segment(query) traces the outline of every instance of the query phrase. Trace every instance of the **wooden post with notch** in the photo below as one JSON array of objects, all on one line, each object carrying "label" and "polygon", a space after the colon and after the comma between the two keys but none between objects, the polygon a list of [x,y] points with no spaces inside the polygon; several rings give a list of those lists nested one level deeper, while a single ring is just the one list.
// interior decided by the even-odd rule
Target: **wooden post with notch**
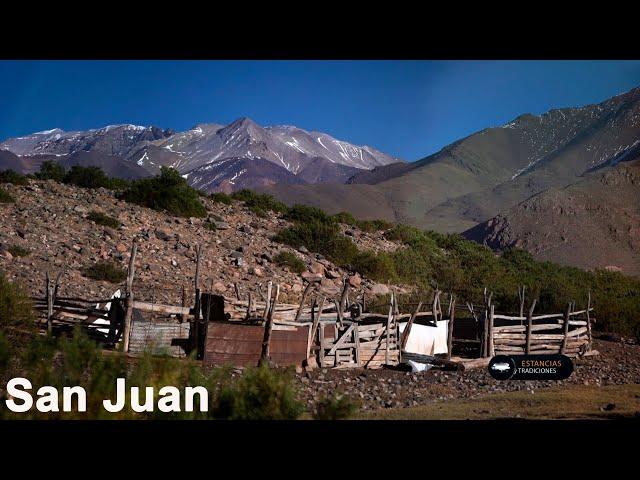
[{"label": "wooden post with notch", "polygon": [[[310,337],[310,343],[307,349],[307,359],[310,355],[311,346],[314,342],[319,327],[322,328],[320,322],[321,317],[323,308],[324,308],[325,298],[326,297],[322,296],[318,305],[318,309],[317,313],[314,317]],[[322,344],[320,350],[322,352]]]},{"label": "wooden post with notch", "polygon": [[422,302],[420,301],[417,306],[414,312],[407,323],[403,332],[401,341],[400,350],[404,351],[409,336],[415,319],[422,306]]},{"label": "wooden post with notch", "polygon": [[389,311],[386,324],[386,339],[385,360],[385,364],[389,364],[390,337],[390,326],[393,315],[394,299],[394,292],[392,292],[390,296],[390,304]]},{"label": "wooden post with notch", "polygon": [[132,245],[129,262],[126,286],[127,291],[126,306],[126,310],[124,322],[123,341],[123,349],[126,354],[129,350],[130,336],[133,313],[134,297],[133,288],[133,284],[135,272],[135,260],[137,252],[137,240],[134,238]]},{"label": "wooden post with notch", "polygon": [[526,340],[525,353],[530,354],[531,343],[532,323],[533,312],[536,305],[537,299],[534,299],[530,308],[527,315],[526,336]]},{"label": "wooden post with notch", "polygon": [[451,360],[453,345],[453,332],[455,317],[455,305],[456,301],[455,297],[452,297],[450,302],[449,313],[448,331],[447,333],[448,337],[447,346],[448,349],[447,354],[447,359]]},{"label": "wooden post with notch", "polygon": [[488,337],[488,356],[491,357],[495,355],[494,346],[493,330],[494,324],[494,306],[492,303],[489,308],[489,312]]},{"label": "wooden post with notch", "polygon": [[592,348],[592,340],[591,321],[590,317],[591,301],[591,297],[590,290],[588,293],[588,297],[586,313],[587,330],[588,340],[588,344],[587,349],[589,352]]},{"label": "wooden post with notch", "polygon": [[572,304],[573,303],[569,302],[567,308],[564,318],[563,322],[563,335],[562,342],[560,350],[560,354],[564,354],[566,350],[567,341],[567,337],[569,329],[570,316],[572,308]]},{"label": "wooden post with notch", "polygon": [[265,323],[265,330],[263,338],[262,351],[260,360],[260,364],[266,363],[270,363],[270,343],[273,327],[273,317],[275,312],[276,306],[278,300],[280,289],[279,284],[276,284],[276,289],[272,304],[269,311],[269,314]]}]

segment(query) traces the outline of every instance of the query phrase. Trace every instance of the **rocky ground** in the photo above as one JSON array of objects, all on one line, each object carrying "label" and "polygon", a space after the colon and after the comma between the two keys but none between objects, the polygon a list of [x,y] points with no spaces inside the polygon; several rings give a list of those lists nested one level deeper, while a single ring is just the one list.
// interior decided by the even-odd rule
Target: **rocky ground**
[{"label": "rocky ground", "polygon": [[[263,219],[252,213],[238,201],[228,206],[203,198],[209,218],[178,218],[117,200],[113,192],[105,189],[89,190],[49,181],[30,181],[28,186],[1,185],[16,198],[16,204],[0,204],[0,268],[11,280],[19,282],[33,295],[43,295],[47,269],[54,275],[64,269],[59,295],[89,298],[104,298],[111,295],[119,286],[85,278],[81,269],[102,260],[113,260],[126,267],[133,238],[139,239],[135,286],[137,298],[162,302],[180,302],[182,285],[191,292],[195,270],[195,246],[203,245],[201,284],[205,290],[234,295],[234,283],[238,284],[241,294],[260,288],[266,290],[266,282],[273,280],[281,285],[281,301],[297,302],[304,287],[304,278],[321,278],[321,288],[325,294],[334,295],[338,293],[342,279],[348,273],[321,256],[310,253],[305,249],[295,250],[274,242],[269,239],[289,223],[273,214]],[[361,249],[390,250],[398,248],[398,244],[384,239],[381,232],[367,233],[351,228],[342,227]],[[272,259],[282,250],[291,251],[305,263],[307,270],[301,276],[275,264]],[[356,275],[349,280],[355,290],[381,294],[388,293],[388,286],[377,284]],[[119,219],[122,225],[117,229],[100,226],[86,218],[93,209]],[[7,249],[14,245],[24,247],[32,252],[26,257],[14,257]],[[214,231],[205,227],[208,221],[218,228]]]},{"label": "rocky ground", "polygon": [[318,370],[296,374],[296,380],[299,385],[302,397],[310,409],[317,399],[337,393],[342,393],[359,402],[362,410],[368,411],[386,408],[404,408],[430,404],[436,402],[464,398],[474,398],[499,392],[530,391],[533,395],[537,390],[556,386],[571,385],[587,385],[598,386],[640,383],[640,346],[616,341],[596,340],[593,345],[601,355],[574,360],[574,373],[568,379],[561,381],[497,381],[490,376],[486,368],[477,368],[460,373],[434,370],[418,373],[410,373],[391,369],[369,370],[356,369],[346,370]]}]

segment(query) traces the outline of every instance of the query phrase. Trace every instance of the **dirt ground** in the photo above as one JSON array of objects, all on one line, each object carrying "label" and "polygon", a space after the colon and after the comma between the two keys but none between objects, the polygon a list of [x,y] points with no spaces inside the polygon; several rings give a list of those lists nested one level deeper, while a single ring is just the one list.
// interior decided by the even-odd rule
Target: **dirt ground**
[{"label": "dirt ground", "polygon": [[[568,379],[561,381],[498,381],[493,379],[484,367],[459,373],[432,370],[419,373],[410,373],[391,369],[369,370],[358,369],[344,370],[317,370],[296,375],[302,397],[310,408],[317,399],[337,393],[345,394],[360,404],[360,417],[368,418],[496,418],[501,415],[524,416],[532,415],[538,418],[565,418],[593,414],[599,416],[606,411],[608,416],[622,414],[633,415],[640,410],[640,345],[594,339],[594,347],[601,355],[574,360],[575,370]],[[605,410],[608,404],[616,404],[609,410]]]}]

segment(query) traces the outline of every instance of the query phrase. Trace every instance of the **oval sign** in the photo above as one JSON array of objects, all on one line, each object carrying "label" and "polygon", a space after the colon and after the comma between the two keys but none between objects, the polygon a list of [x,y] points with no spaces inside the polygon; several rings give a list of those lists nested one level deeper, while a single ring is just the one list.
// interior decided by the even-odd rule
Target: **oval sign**
[{"label": "oval sign", "polygon": [[499,355],[492,358],[488,366],[489,373],[495,380],[562,380],[568,378],[573,371],[573,362],[569,357],[559,354],[553,354],[549,355]]}]

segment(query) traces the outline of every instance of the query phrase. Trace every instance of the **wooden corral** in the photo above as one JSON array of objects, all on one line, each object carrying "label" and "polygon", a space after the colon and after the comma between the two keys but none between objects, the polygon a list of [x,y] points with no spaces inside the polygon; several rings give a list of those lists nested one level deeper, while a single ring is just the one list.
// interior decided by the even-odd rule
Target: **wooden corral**
[{"label": "wooden corral", "polygon": [[[53,282],[47,273],[46,298],[34,298],[36,307],[42,314],[42,326],[51,332],[70,330],[75,325],[80,325],[107,347],[122,345],[124,351],[132,355],[140,355],[145,352],[182,357],[191,355],[207,366],[228,364],[246,366],[267,362],[281,366],[311,364],[326,368],[380,368],[410,361],[456,368],[482,364],[482,360],[498,354],[525,354],[560,353],[572,356],[593,354],[591,328],[593,322],[590,295],[585,309],[577,311],[574,302],[569,303],[565,313],[534,315],[536,300],[525,310],[524,286],[520,292],[520,312],[516,314],[496,314],[491,294],[485,293],[484,305],[456,305],[456,297],[449,295],[444,308],[441,302],[442,292],[436,288],[431,302],[402,306],[410,312],[401,313],[396,295],[391,293],[385,314],[367,310],[363,293],[350,292],[349,278],[345,278],[339,298],[329,299],[323,295],[317,282],[308,282],[299,304],[279,303],[280,286],[269,281],[265,291],[248,292],[243,299],[237,286],[234,298],[201,291],[199,280],[201,249],[197,249],[194,295],[189,302],[183,287],[181,305],[154,302],[133,293],[134,265],[137,248],[133,243],[124,297],[117,291],[111,299],[87,300],[58,296],[60,274]],[[451,356],[454,350],[466,351],[475,348],[474,360]],[[431,328],[440,335],[425,343]]]}]

